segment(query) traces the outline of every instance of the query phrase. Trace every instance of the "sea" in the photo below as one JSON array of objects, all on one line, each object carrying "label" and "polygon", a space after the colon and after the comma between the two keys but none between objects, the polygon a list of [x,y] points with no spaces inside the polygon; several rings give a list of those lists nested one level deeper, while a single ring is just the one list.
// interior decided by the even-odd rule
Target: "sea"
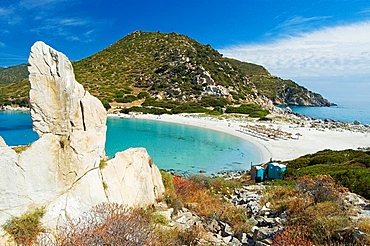
[{"label": "sea", "polygon": [[[339,121],[346,122],[354,122],[356,121],[366,125],[370,125],[370,100],[362,100],[360,103],[355,100],[343,100],[336,102],[338,106],[324,107],[318,107],[296,106],[289,106],[293,112],[303,115],[318,119],[326,119]],[[370,97],[370,90],[369,92],[369,99]]]},{"label": "sea", "polygon": [[[248,170],[252,164],[258,164],[262,161],[260,151],[252,144],[232,135],[207,129],[178,124],[136,119],[108,118],[106,150],[107,155],[112,158],[116,152],[133,147],[145,147],[159,168],[183,174],[192,174],[202,172],[209,174],[226,171]],[[339,102],[337,106],[327,107],[308,107],[290,106],[292,110],[297,113],[319,119],[328,119],[347,122],[352,122],[356,121],[370,125],[370,103],[356,103],[352,100]],[[17,111],[0,112],[0,134],[10,146],[29,144],[38,139],[37,134],[32,131],[32,123],[29,113]]]},{"label": "sea", "polygon": [[[112,158],[117,152],[134,147],[144,147],[157,165],[162,169],[185,175],[193,174],[201,172],[209,175],[220,172],[229,171],[248,170],[252,164],[257,164],[262,161],[259,149],[253,144],[232,135],[203,128],[195,127],[179,124],[137,119],[108,118],[107,129],[106,154]],[[29,113],[12,111],[14,112],[0,112],[0,137],[1,135],[9,146],[30,144],[38,138],[37,134],[32,131],[32,122]]]}]

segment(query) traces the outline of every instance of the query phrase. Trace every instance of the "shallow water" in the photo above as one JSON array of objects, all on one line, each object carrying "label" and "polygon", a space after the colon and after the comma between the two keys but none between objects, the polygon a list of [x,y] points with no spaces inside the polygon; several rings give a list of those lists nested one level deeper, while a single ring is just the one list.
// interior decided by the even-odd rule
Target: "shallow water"
[{"label": "shallow water", "polygon": [[[261,159],[260,153],[256,146],[237,137],[227,134],[207,129],[176,124],[145,120],[133,119],[108,118],[107,124],[108,128],[107,133],[106,152],[108,156],[113,157],[116,152],[124,150],[131,147],[145,147],[157,165],[162,169],[173,170],[179,173],[197,173],[201,170],[205,171],[209,174],[221,171],[249,169],[252,161],[253,164],[259,163]],[[9,145],[18,145],[31,143],[37,139],[37,134],[32,131],[32,122],[28,113],[14,112],[0,112],[0,134]]]}]

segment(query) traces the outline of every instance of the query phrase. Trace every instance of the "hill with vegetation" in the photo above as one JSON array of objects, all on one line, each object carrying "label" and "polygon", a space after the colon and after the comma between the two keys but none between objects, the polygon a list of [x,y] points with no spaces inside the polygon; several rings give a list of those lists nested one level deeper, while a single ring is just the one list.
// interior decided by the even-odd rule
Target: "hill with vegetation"
[{"label": "hill with vegetation", "polygon": [[[146,105],[150,108],[153,101],[171,104],[188,103],[188,107],[194,108],[194,104],[201,103],[203,108],[212,107],[219,100],[223,104],[217,106],[225,109],[225,105],[257,104],[265,108],[272,102],[276,105],[292,105],[331,106],[330,102],[325,99],[320,95],[309,91],[290,80],[285,80],[271,75],[264,67],[224,57],[209,45],[204,45],[184,35],[173,33],[146,32],[136,31],[101,51],[80,61],[74,63],[76,78],[92,94],[104,102],[105,106],[109,108],[109,103],[127,108],[127,103],[138,101],[134,106],[139,106],[147,99]],[[26,65],[12,67],[17,68],[13,78],[6,75],[11,69],[0,69],[0,79],[4,80],[0,84],[0,104],[6,104],[26,102],[29,88],[25,79],[27,76]]]},{"label": "hill with vegetation", "polygon": [[6,84],[20,81],[20,80],[28,78],[28,74],[27,65],[25,64],[20,64],[22,65],[18,65],[5,68],[0,68],[0,83]]},{"label": "hill with vegetation", "polygon": [[341,151],[325,150],[312,154],[303,156],[287,163],[287,175],[291,177],[296,178],[303,176],[330,175],[340,184],[348,188],[353,192],[359,194],[368,199],[370,199],[370,191],[369,187],[370,181],[370,151],[345,150]]}]

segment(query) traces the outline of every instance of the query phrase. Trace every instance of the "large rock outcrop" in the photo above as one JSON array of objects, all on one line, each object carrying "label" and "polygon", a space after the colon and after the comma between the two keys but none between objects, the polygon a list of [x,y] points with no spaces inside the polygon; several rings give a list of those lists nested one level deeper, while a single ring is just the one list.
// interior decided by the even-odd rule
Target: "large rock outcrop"
[{"label": "large rock outcrop", "polygon": [[[106,167],[102,169],[102,173],[106,187],[106,192],[110,202],[120,203],[123,199],[130,207],[136,204],[149,205],[163,192],[163,188],[162,180],[157,178],[162,176],[159,171],[155,166],[145,148],[130,148],[130,149],[117,153],[114,159],[108,161]],[[121,187],[120,189],[116,189],[116,187]],[[138,190],[141,192],[136,192]]]},{"label": "large rock outcrop", "polygon": [[144,206],[152,204],[163,194],[164,189],[159,170],[152,162],[145,149],[132,149],[118,153],[114,159],[108,161],[105,169],[99,168],[101,162],[105,157],[106,124],[107,114],[101,102],[96,98],[90,95],[75,79],[72,65],[66,56],[41,42],[37,42],[32,46],[29,61],[30,82],[31,86],[30,97],[31,115],[33,122],[33,129],[39,134],[39,139],[20,153],[7,146],[0,136],[0,166],[2,177],[0,181],[0,225],[12,216],[17,216],[32,208],[45,207],[46,211],[44,222],[46,226],[52,227],[67,219],[77,217],[98,203],[107,202],[115,202],[132,206]]}]

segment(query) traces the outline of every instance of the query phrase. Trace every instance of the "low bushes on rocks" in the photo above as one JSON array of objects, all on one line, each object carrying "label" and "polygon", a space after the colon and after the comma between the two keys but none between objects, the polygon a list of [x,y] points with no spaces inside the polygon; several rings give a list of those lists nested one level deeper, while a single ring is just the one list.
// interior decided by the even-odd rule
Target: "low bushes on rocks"
[{"label": "low bushes on rocks", "polygon": [[286,227],[281,231],[276,234],[273,239],[273,245],[280,246],[292,245],[309,246],[313,246],[313,244],[309,238],[309,232],[306,226],[290,226]]},{"label": "low bushes on rocks", "polygon": [[32,211],[30,211],[18,217],[14,217],[8,220],[2,227],[3,229],[11,238],[17,245],[33,245],[39,234],[44,231],[41,221],[41,219],[45,213],[45,208],[39,208]]},{"label": "low bushes on rocks", "polygon": [[223,200],[222,196],[215,194],[209,189],[206,188],[198,183],[180,177],[174,176],[174,186],[177,196],[178,200],[180,201],[197,215],[212,219],[214,219],[228,223],[232,227],[235,232],[244,232],[249,231],[252,226],[249,220],[248,212],[245,209],[239,208],[228,202]]},{"label": "low bushes on rocks", "polygon": [[126,246],[153,245],[155,242],[155,237],[153,232],[154,226],[150,223],[150,219],[141,209],[129,209],[122,205],[103,203],[92,208],[90,212],[87,213],[76,221],[69,221],[65,226],[58,228],[57,234],[55,235],[56,245],[64,246],[75,245],[85,246],[92,245],[128,245]]}]

